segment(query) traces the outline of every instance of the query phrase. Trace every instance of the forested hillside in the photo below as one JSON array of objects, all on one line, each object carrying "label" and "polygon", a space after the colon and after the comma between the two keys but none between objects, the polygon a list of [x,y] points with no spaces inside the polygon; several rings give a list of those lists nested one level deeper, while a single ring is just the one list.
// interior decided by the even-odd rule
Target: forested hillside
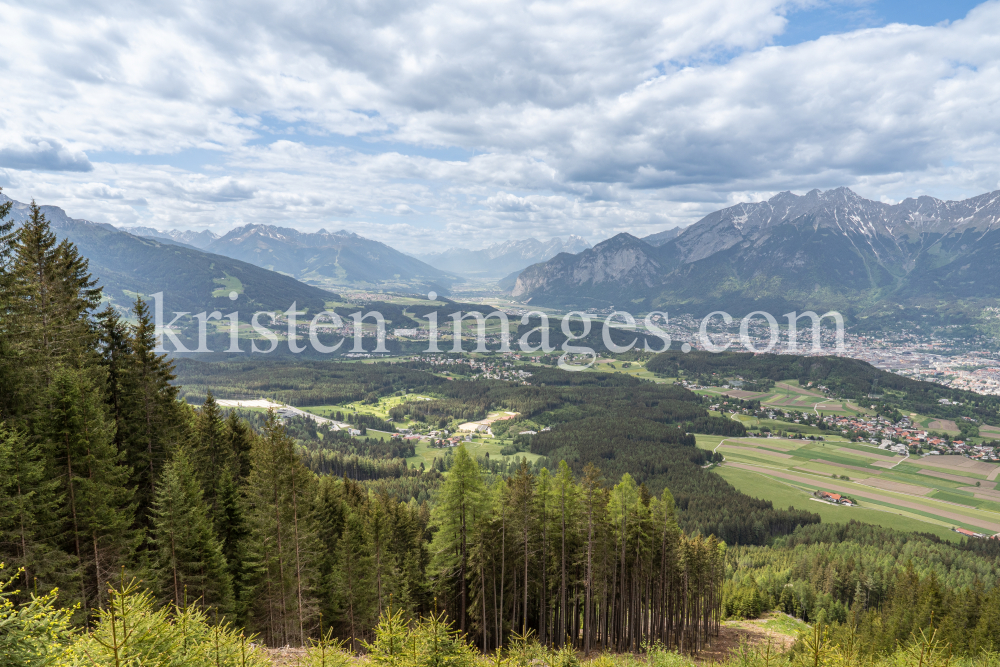
[{"label": "forested hillside", "polygon": [[[708,416],[701,398],[684,389],[612,374],[578,374],[539,368],[529,382],[443,380],[419,364],[285,364],[183,365],[198,382],[199,407],[178,399],[174,363],[156,352],[147,305],[137,299],[131,325],[106,308],[76,247],[57,240],[38,209],[21,228],[0,224],[0,563],[0,664],[117,665],[263,665],[259,646],[303,646],[325,635],[321,648],[341,657],[366,650],[384,665],[403,665],[402,641],[414,653],[405,664],[474,664],[473,649],[521,656],[519,665],[542,659],[574,665],[575,652],[700,652],[713,641],[725,616],[745,616],[776,607],[811,621],[821,618],[846,637],[865,632],[872,650],[890,651],[892,638],[947,622],[956,652],[971,653],[1000,638],[996,620],[997,553],[988,545],[945,546],[920,536],[827,530],[811,512],[778,509],[740,493],[703,466],[708,454],[694,447],[692,432],[742,435],[741,424]],[[548,428],[519,443],[541,457],[532,465],[479,459],[459,445],[427,471],[406,464],[412,445],[389,434],[358,438],[317,428],[315,422],[221,410],[211,393],[251,396],[266,387],[305,400],[368,401],[418,388],[431,399],[401,404],[401,411],[428,419],[472,418],[502,407]]]},{"label": "forested hillside", "polygon": [[[690,376],[710,378],[714,373],[718,379],[737,376],[750,380],[764,379],[774,381],[796,379],[804,386],[808,383],[825,386],[837,396],[858,400],[877,393],[885,404],[903,410],[949,419],[965,416],[990,424],[1000,424],[1000,396],[979,394],[912,379],[878,369],[864,361],[840,357],[805,357],[793,355],[758,355],[732,352],[714,353],[695,351],[686,354],[676,351],[668,351],[656,356],[647,363],[647,370],[662,375],[675,378],[682,371]],[[940,404],[940,399],[948,399],[949,404]]]}]

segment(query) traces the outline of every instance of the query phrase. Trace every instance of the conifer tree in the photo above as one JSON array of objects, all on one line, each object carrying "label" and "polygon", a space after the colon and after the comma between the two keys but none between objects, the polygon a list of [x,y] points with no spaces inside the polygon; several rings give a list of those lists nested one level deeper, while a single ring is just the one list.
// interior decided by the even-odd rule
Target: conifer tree
[{"label": "conifer tree", "polygon": [[16,235],[13,219],[10,214],[13,202],[9,201],[0,204],[0,386],[7,387],[8,391],[0,392],[0,419],[11,416],[13,410],[15,395],[11,388],[16,386],[19,365],[17,361],[13,325],[16,320],[15,308],[19,304],[15,292],[16,283],[13,271]]},{"label": "conifer tree", "polygon": [[223,475],[234,463],[226,428],[220,409],[210,390],[204,404],[198,412],[193,429],[194,445],[192,453],[193,463],[200,479],[206,503],[210,506],[211,514],[214,518],[216,513],[218,484]]},{"label": "conifer tree", "polygon": [[235,473],[235,479],[241,482],[249,476],[251,467],[250,456],[253,440],[256,437],[252,428],[242,419],[238,415],[236,411],[231,410],[226,420],[226,436],[232,458],[232,468]]},{"label": "conifer tree", "polygon": [[233,594],[231,578],[221,545],[215,534],[197,477],[185,449],[181,447],[176,449],[164,468],[153,506],[153,541],[157,549],[156,569],[159,588],[164,599],[182,607],[196,600],[200,606],[216,608],[222,614],[229,614],[233,608]]},{"label": "conifer tree", "polygon": [[132,352],[129,327],[119,316],[115,309],[110,304],[98,314],[96,319],[101,357],[101,362],[106,371],[106,379],[107,401],[111,416],[115,424],[115,442],[119,449],[125,451],[127,430],[126,421],[128,417],[125,393],[129,387],[129,375]]},{"label": "conifer tree", "polygon": [[175,379],[173,364],[166,355],[156,353],[155,325],[151,318],[148,307],[141,298],[137,298],[133,307],[136,324],[132,327],[129,347],[131,356],[129,365],[123,372],[123,400],[125,404],[125,416],[123,422],[127,431],[122,438],[127,461],[132,470],[132,483],[136,490],[137,514],[141,525],[149,527],[149,511],[154,497],[157,479],[171,449],[185,439],[183,408],[177,400],[178,389],[171,383]]},{"label": "conifer tree", "polygon": [[36,422],[36,435],[43,439],[48,450],[49,478],[58,480],[65,505],[64,513],[66,529],[63,535],[62,547],[77,558],[81,579],[81,597],[85,611],[104,604],[106,583],[119,574],[121,566],[128,564],[136,546],[136,533],[132,530],[134,509],[132,491],[128,485],[130,470],[124,463],[124,456],[114,445],[114,426],[107,417],[103,401],[85,372],[63,367],[56,370],[46,397],[47,411]]},{"label": "conifer tree", "polygon": [[52,588],[61,578],[61,570],[68,566],[66,555],[51,546],[50,542],[52,525],[57,525],[62,498],[59,494],[58,481],[47,477],[46,461],[38,440],[31,439],[0,422],[0,561],[11,567],[23,569],[22,576],[25,590],[30,590],[34,579],[39,578],[43,588]]},{"label": "conifer tree", "polygon": [[246,549],[246,540],[250,534],[245,515],[245,505],[243,501],[240,487],[231,470],[226,470],[218,484],[217,505],[213,521],[213,527],[226,562],[233,589],[234,612],[241,620],[245,611],[245,594],[250,581],[252,564],[250,554]]},{"label": "conifer tree", "polygon": [[352,509],[347,512],[343,531],[338,544],[337,556],[338,568],[332,572],[328,584],[335,593],[341,626],[341,633],[350,637],[352,651],[358,651],[358,641],[372,625],[376,616],[377,601],[372,574],[372,558],[370,545],[365,538],[364,524],[357,511]]},{"label": "conifer tree", "polygon": [[462,444],[456,450],[452,466],[441,490],[437,505],[432,513],[432,520],[438,528],[432,547],[434,555],[434,568],[447,580],[451,581],[457,591],[459,628],[462,633],[466,630],[469,572],[468,568],[470,531],[479,514],[486,510],[483,480],[479,466]]},{"label": "conifer tree", "polygon": [[584,600],[583,614],[584,654],[588,656],[597,636],[597,631],[594,626],[597,620],[594,614],[594,590],[596,581],[595,572],[597,550],[599,542],[606,496],[602,492],[599,469],[589,463],[585,468],[581,485],[582,511],[585,523],[583,530],[585,531]]},{"label": "conifer tree", "polygon": [[533,514],[535,515],[538,535],[537,546],[537,561],[538,565],[537,580],[538,602],[539,612],[538,616],[537,637],[539,642],[546,646],[551,641],[547,634],[549,615],[549,586],[548,575],[551,565],[550,559],[551,535],[554,499],[552,477],[547,468],[542,468],[537,476],[535,487]]},{"label": "conifer tree", "polygon": [[[0,204],[0,293],[10,288],[13,278],[11,269],[14,255],[14,243],[17,235],[14,229],[14,220],[10,215],[13,204],[12,199]],[[2,195],[2,187],[0,187],[0,195]]]},{"label": "conifer tree", "polygon": [[79,368],[89,365],[94,361],[95,335],[89,317],[100,302],[101,290],[88,272],[88,262],[68,240],[58,242],[45,216],[33,201],[29,217],[19,230],[15,246],[14,276],[16,296],[20,303],[17,322],[18,344],[22,350],[22,361],[27,387],[49,387],[59,364]]},{"label": "conifer tree", "polygon": [[510,500],[512,507],[512,521],[519,545],[517,557],[523,570],[520,589],[522,600],[520,623],[511,623],[523,634],[528,634],[528,625],[529,575],[531,564],[532,543],[534,535],[534,519],[532,510],[534,495],[534,479],[528,467],[526,460],[522,458],[516,474],[510,481]]},{"label": "conifer tree", "polygon": [[553,639],[557,646],[562,646],[567,636],[577,636],[569,629],[568,622],[570,611],[568,604],[569,589],[573,555],[577,546],[577,527],[579,507],[579,493],[572,472],[564,459],[559,465],[555,483],[555,493],[558,513],[557,517],[559,534],[558,557],[559,579],[559,597],[558,601],[557,632]]},{"label": "conifer tree", "polygon": [[246,485],[249,531],[248,543],[260,565],[260,575],[255,596],[257,616],[265,622],[269,640],[276,643],[305,643],[306,629],[316,611],[316,554],[318,546],[313,503],[316,495],[315,477],[304,465],[295,449],[294,443],[272,410],[268,415],[262,436],[256,439],[251,453],[252,469]]}]

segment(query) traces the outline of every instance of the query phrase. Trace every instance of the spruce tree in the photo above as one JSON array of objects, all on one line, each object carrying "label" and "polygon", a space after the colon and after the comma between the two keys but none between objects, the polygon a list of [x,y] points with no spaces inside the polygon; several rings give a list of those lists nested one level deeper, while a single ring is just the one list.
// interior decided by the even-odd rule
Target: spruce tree
[{"label": "spruce tree", "polygon": [[0,423],[0,561],[10,567],[23,569],[22,577],[25,590],[32,590],[34,579],[39,578],[42,588],[47,589],[60,581],[62,572],[69,565],[65,554],[51,546],[52,526],[58,524],[59,512],[63,499],[59,493],[59,480],[47,478],[46,460],[39,442]]},{"label": "spruce tree", "polygon": [[16,235],[14,221],[10,216],[13,201],[7,201],[0,205],[0,386],[7,387],[7,391],[0,392],[0,419],[11,416],[14,406],[15,395],[13,388],[17,386],[20,366],[16,358],[15,337],[16,308],[18,303],[15,292],[16,284],[13,269]]},{"label": "spruce tree", "polygon": [[124,463],[124,455],[114,445],[114,426],[107,416],[101,394],[84,371],[61,367],[56,370],[45,399],[47,409],[35,423],[36,433],[45,443],[49,467],[48,478],[58,480],[64,501],[65,528],[61,547],[77,558],[81,584],[80,596],[85,610],[103,606],[107,582],[120,575],[120,568],[129,563],[137,543],[137,535],[132,529],[134,516],[133,493],[128,484],[130,470]]},{"label": "spruce tree", "polygon": [[214,519],[217,508],[218,485],[225,472],[235,465],[221,412],[210,390],[204,404],[198,412],[193,429],[194,445],[192,452],[193,463],[200,480],[206,502]]},{"label": "spruce tree", "polygon": [[13,267],[16,295],[20,307],[17,314],[18,344],[22,351],[22,362],[27,384],[23,387],[49,387],[60,364],[79,368],[93,364],[96,339],[90,319],[91,314],[100,302],[101,290],[88,272],[88,262],[68,240],[58,241],[41,209],[32,201],[29,218],[19,230],[14,248],[16,255]]},{"label": "spruce tree", "polygon": [[153,538],[157,551],[156,567],[159,589],[163,598],[178,606],[184,606],[194,601],[201,606],[215,608],[222,614],[229,614],[233,608],[233,592],[231,578],[220,542],[216,536],[195,471],[184,448],[177,448],[164,468],[161,482],[158,486],[153,507]]},{"label": "spruce tree", "polygon": [[364,524],[357,511],[352,509],[346,514],[344,529],[338,544],[337,554],[338,568],[331,573],[328,584],[335,593],[342,634],[350,637],[352,651],[357,651],[359,638],[363,638],[367,631],[372,625],[376,617],[377,597],[374,587],[372,572],[372,558],[370,545],[365,538]]},{"label": "spruce tree", "polygon": [[252,572],[254,565],[251,551],[247,549],[247,539],[250,533],[245,514],[245,506],[240,488],[231,471],[227,471],[219,483],[217,511],[213,520],[213,527],[225,560],[233,591],[233,612],[238,622],[245,623],[248,600],[247,595],[252,587]]},{"label": "spruce tree", "polygon": [[[10,214],[13,204],[12,199],[0,204],[0,292],[9,288],[13,278],[11,270],[13,261],[16,233],[14,229],[15,223]],[[2,187],[0,187],[0,195],[2,195]]]},{"label": "spruce tree", "polygon": [[132,469],[132,484],[136,490],[137,515],[140,525],[149,527],[149,510],[152,503],[159,474],[171,450],[186,438],[185,420],[182,406],[177,400],[178,389],[172,383],[175,378],[173,364],[166,355],[156,353],[155,327],[146,304],[141,298],[137,298],[132,309],[137,322],[131,330],[129,365],[123,370],[122,399],[125,405],[123,422],[126,432],[122,438],[128,464]]},{"label": "spruce tree", "polygon": [[236,474],[236,479],[241,482],[249,477],[251,466],[250,453],[252,449],[253,441],[256,436],[253,430],[246,421],[240,418],[235,410],[231,410],[226,420],[226,436],[232,457],[233,469]]},{"label": "spruce tree", "polygon": [[125,393],[129,387],[129,375],[132,352],[129,327],[119,316],[114,307],[109,305],[97,315],[96,320],[102,364],[106,371],[106,399],[115,427],[115,442],[120,450],[124,450],[127,436],[126,420],[128,416]]}]

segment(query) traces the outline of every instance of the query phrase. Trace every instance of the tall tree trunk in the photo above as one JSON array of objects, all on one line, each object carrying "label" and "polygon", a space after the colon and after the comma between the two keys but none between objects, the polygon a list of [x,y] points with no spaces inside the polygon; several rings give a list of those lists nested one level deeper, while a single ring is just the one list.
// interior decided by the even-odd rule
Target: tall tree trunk
[{"label": "tall tree trunk", "polygon": [[524,578],[523,583],[524,585],[523,600],[522,634],[527,634],[528,627],[527,625],[528,619],[527,615],[528,607],[528,516],[524,517],[523,540],[524,572]]},{"label": "tall tree trunk", "polygon": [[588,505],[588,534],[585,593],[584,616],[583,620],[584,636],[584,649],[585,657],[589,657],[593,639],[592,616],[592,599],[593,577],[592,561],[593,543],[593,523],[592,500]]},{"label": "tall tree trunk", "polygon": [[[558,637],[556,638],[557,644],[560,648],[563,644],[567,626],[566,619],[567,592],[566,581],[566,519],[565,496],[565,488],[561,496],[561,572],[560,595],[559,630]],[[575,633],[573,639],[575,641]]]},{"label": "tall tree trunk", "polygon": [[460,630],[464,635],[466,628],[466,615],[467,593],[466,570],[466,511],[464,501],[461,507],[461,545],[460,568],[461,590],[460,613]]},{"label": "tall tree trunk", "polygon": [[279,571],[279,588],[281,596],[280,621],[281,623],[282,641],[288,636],[287,620],[286,616],[287,610],[287,603],[285,586],[282,541],[282,534],[278,488],[276,485],[274,488],[274,501],[276,525],[277,548],[277,552]]},{"label": "tall tree trunk", "polygon": [[[303,610],[302,579],[301,552],[301,547],[298,526],[297,499],[297,492],[295,482],[295,476],[293,471],[291,478],[291,485],[293,516],[293,534],[295,543],[296,576],[297,598],[297,609],[299,632],[299,637],[300,647],[305,645]],[[381,604],[381,596],[379,599]]]}]

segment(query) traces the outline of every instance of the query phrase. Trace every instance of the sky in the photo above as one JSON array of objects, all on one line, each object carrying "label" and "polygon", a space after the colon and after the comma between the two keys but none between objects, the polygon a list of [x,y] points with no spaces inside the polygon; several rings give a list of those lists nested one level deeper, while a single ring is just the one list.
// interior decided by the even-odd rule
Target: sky
[{"label": "sky", "polygon": [[820,0],[653,0],[585,1],[289,0],[273,2],[35,0],[0,4],[0,187],[13,199],[62,206],[70,216],[114,224],[225,232],[248,223],[274,224],[309,231],[346,229],[412,253],[454,246],[476,248],[511,239],[580,235],[594,243],[624,231],[640,236],[691,223],[719,208],[776,194],[848,186],[865,197],[888,202],[924,195],[956,200],[1000,188],[1000,2]]}]

